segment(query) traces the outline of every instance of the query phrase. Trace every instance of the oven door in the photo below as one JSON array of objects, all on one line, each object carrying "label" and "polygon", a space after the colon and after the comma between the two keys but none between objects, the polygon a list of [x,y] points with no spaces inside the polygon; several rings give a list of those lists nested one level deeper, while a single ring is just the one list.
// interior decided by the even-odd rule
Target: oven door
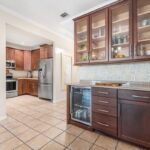
[{"label": "oven door", "polygon": [[6,83],[6,91],[8,92],[17,91],[17,81],[13,80],[7,80]]}]

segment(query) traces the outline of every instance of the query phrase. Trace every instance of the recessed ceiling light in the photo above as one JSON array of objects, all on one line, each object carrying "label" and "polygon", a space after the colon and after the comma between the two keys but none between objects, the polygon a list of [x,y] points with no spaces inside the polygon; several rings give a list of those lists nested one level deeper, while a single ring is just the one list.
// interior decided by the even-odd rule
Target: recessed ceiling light
[{"label": "recessed ceiling light", "polygon": [[62,13],[60,16],[63,18],[67,17],[69,14],[66,12]]}]

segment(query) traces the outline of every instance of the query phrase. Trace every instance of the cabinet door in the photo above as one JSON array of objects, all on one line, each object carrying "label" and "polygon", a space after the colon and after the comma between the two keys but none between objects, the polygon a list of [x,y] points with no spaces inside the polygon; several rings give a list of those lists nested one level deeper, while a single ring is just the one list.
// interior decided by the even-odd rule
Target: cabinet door
[{"label": "cabinet door", "polygon": [[28,71],[31,70],[31,51],[24,51],[24,70]]},{"label": "cabinet door", "polygon": [[15,56],[16,66],[15,70],[24,70],[24,51],[22,50],[15,50]]},{"label": "cabinet door", "polygon": [[23,81],[24,80],[20,79],[18,81],[18,93],[19,97],[21,95],[23,95]]},{"label": "cabinet door", "polygon": [[88,63],[89,61],[89,17],[85,17],[76,21],[75,22],[75,64],[81,64]]},{"label": "cabinet door", "polygon": [[53,46],[52,45],[44,44],[46,45],[41,45],[40,48],[40,59],[45,59],[54,57],[53,56]]},{"label": "cabinet door", "polygon": [[132,8],[131,1],[125,1],[114,6],[110,7],[109,12],[110,30],[109,29],[110,34],[109,47],[109,57],[110,61],[116,61],[123,60],[127,60],[132,58],[132,21]]},{"label": "cabinet door", "polygon": [[150,58],[150,1],[148,0],[134,0],[134,15],[135,21],[134,25],[135,33],[134,38],[135,36],[134,43],[135,41],[134,52],[134,58],[137,59],[146,58]]},{"label": "cabinet door", "polygon": [[91,19],[91,23],[90,30],[91,28],[90,43],[91,43],[90,46],[90,51],[91,49],[90,56],[90,62],[101,62],[108,61],[108,9],[103,10],[105,11],[101,11],[96,13],[92,15],[90,21]]},{"label": "cabinet door", "polygon": [[119,100],[119,111],[118,109],[119,115],[119,137],[122,139],[142,145],[150,148],[150,110],[150,103],[139,102],[135,102],[124,100]]},{"label": "cabinet door", "polygon": [[38,94],[38,81],[34,80],[32,84],[33,84],[33,90],[32,95],[37,96]]},{"label": "cabinet door", "polygon": [[15,60],[15,49],[7,47],[6,50],[6,60]]},{"label": "cabinet door", "polygon": [[40,50],[33,50],[31,53],[32,57],[31,55],[31,60],[32,70],[38,70],[38,68],[40,57]]}]

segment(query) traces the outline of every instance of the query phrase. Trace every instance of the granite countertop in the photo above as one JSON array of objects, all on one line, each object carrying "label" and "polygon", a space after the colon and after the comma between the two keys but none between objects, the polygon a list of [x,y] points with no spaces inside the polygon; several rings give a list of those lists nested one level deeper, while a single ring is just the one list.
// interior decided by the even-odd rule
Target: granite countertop
[{"label": "granite countertop", "polygon": [[[91,87],[101,87],[106,88],[121,89],[136,90],[146,91],[150,91],[150,82],[129,82],[117,81],[120,83],[124,83],[123,85],[119,86],[105,86],[95,85],[95,84],[91,82],[87,82],[73,83],[67,85],[81,86],[84,87],[82,86]],[[108,82],[107,80],[106,83],[111,83],[111,81]],[[105,83],[103,80],[102,83]],[[116,84],[117,82],[115,80]],[[112,81],[113,82],[114,84],[114,81]]]}]

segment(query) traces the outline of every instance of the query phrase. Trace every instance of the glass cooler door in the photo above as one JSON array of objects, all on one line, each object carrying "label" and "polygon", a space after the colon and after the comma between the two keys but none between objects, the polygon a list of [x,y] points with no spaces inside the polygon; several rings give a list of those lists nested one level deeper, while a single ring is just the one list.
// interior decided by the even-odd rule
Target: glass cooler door
[{"label": "glass cooler door", "polygon": [[82,123],[87,125],[91,125],[91,88],[89,87],[77,87],[73,86],[71,90],[71,119]]}]

